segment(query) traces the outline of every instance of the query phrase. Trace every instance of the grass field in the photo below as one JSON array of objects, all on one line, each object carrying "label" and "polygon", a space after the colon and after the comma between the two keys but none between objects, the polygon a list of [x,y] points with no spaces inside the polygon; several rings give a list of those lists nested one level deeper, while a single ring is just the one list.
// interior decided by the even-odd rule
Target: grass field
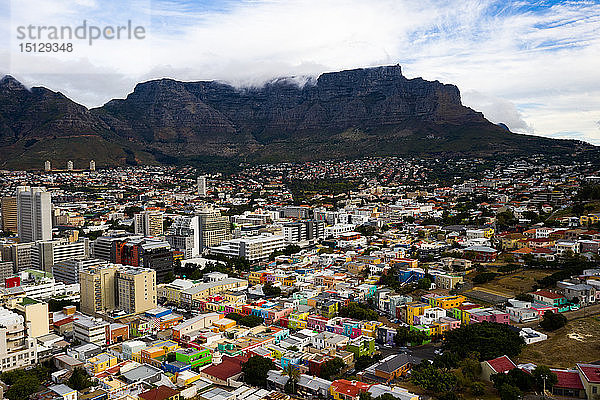
[{"label": "grass field", "polygon": [[549,338],[545,341],[526,346],[519,358],[520,363],[532,362],[538,365],[542,364],[554,367],[569,368],[573,368],[576,363],[585,363],[594,362],[600,360],[600,319],[597,317],[589,317],[571,321],[564,327],[554,332],[549,333]]},{"label": "grass field", "polygon": [[556,270],[523,270],[497,278],[490,282],[480,285],[475,285],[477,286],[497,293],[509,297],[522,293],[531,291],[533,286],[537,280],[556,272]]}]

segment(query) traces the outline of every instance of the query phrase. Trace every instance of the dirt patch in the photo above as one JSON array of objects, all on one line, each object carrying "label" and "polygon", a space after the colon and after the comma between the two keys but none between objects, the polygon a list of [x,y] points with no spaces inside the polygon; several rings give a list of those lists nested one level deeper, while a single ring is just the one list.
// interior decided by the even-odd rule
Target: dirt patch
[{"label": "dirt patch", "polygon": [[569,322],[565,327],[548,334],[549,338],[545,341],[536,343],[526,346],[519,358],[519,362],[523,363],[528,362],[547,365],[552,367],[569,368],[573,368],[576,363],[588,363],[600,360],[600,319],[597,317],[588,317]]}]

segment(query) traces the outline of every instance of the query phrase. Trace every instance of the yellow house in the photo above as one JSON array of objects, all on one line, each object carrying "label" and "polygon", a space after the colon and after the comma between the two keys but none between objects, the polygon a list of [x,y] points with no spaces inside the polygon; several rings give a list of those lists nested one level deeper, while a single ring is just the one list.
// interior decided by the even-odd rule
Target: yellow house
[{"label": "yellow house", "polygon": [[490,238],[494,235],[495,231],[494,229],[490,227],[484,230],[484,237],[486,238]]},{"label": "yellow house", "polygon": [[434,306],[439,307],[445,310],[451,309],[460,306],[466,299],[464,296],[459,295],[455,296],[449,296],[433,298]]},{"label": "yellow house", "polygon": [[236,321],[227,318],[223,318],[213,322],[213,326],[219,331],[224,332],[231,328],[232,328],[236,325]]},{"label": "yellow house", "polygon": [[115,366],[117,363],[117,358],[107,353],[101,353],[96,356],[88,359],[86,362],[90,367],[94,374],[102,372],[111,367]]},{"label": "yellow house", "polygon": [[600,222],[600,214],[588,214],[590,215],[580,217],[580,224],[583,225],[595,224]]},{"label": "yellow house", "polygon": [[426,310],[432,307],[428,304],[420,302],[410,302],[403,306],[402,311],[403,320],[410,325],[414,325],[414,317],[419,316],[424,314],[425,310]]},{"label": "yellow house", "polygon": [[377,336],[377,329],[385,324],[379,321],[367,321],[363,323],[363,327],[361,329],[362,335],[369,337],[376,338]]},{"label": "yellow house", "polygon": [[265,275],[266,273],[264,270],[262,271],[253,271],[249,273],[248,280],[250,285],[256,285],[261,283],[261,277]]},{"label": "yellow house", "polygon": [[285,278],[283,282],[283,285],[288,287],[293,286],[296,281],[296,280],[295,276],[289,276]]}]

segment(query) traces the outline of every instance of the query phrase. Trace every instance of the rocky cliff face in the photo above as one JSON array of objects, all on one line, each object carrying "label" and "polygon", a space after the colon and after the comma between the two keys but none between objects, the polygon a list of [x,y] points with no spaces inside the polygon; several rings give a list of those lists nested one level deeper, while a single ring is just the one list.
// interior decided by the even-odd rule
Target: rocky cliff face
[{"label": "rocky cliff face", "polygon": [[164,79],[140,83],[126,99],[112,100],[102,107],[89,110],[59,94],[42,88],[28,90],[13,78],[5,77],[0,83],[0,161],[7,165],[22,164],[24,158],[35,164],[44,159],[93,158],[98,150],[87,146],[104,149],[105,162],[111,164],[139,161],[185,162],[214,157],[265,161],[302,160],[373,155],[397,155],[446,152],[485,155],[500,153],[572,151],[582,144],[514,134],[487,121],[482,114],[463,106],[457,86],[403,77],[400,66],[381,67],[326,73],[300,86],[292,79],[277,79],[258,88],[236,88],[220,82],[182,82]]},{"label": "rocky cliff face", "polygon": [[121,135],[147,141],[178,142],[204,142],[218,140],[224,142],[238,142],[267,144],[275,140],[288,140],[314,134],[336,135],[349,129],[374,130],[387,126],[404,125],[409,122],[487,123],[482,115],[461,105],[459,91],[455,86],[415,79],[409,80],[402,75],[400,65],[367,69],[361,69],[325,74],[301,87],[288,80],[280,79],[267,84],[263,87],[239,89],[217,82],[196,82],[184,83],[166,79],[139,84],[126,100],[113,100],[100,109],[94,111]]}]

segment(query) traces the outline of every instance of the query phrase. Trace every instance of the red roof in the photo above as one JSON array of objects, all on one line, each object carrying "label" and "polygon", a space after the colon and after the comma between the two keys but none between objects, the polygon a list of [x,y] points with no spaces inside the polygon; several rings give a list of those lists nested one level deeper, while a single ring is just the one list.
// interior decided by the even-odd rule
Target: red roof
[{"label": "red roof", "polygon": [[162,384],[161,386],[139,394],[138,397],[144,400],[165,400],[170,398],[180,393],[178,391],[170,388]]},{"label": "red roof", "polygon": [[535,292],[532,294],[542,296],[551,299],[559,299],[564,297],[563,295],[545,290],[539,290]]},{"label": "red roof", "polygon": [[230,378],[241,373],[242,371],[242,363],[246,361],[240,358],[224,356],[222,361],[220,364],[212,365],[202,370],[201,372],[219,379],[226,382]]},{"label": "red roof", "polygon": [[516,365],[505,355],[495,359],[489,360],[487,362],[492,368],[496,373],[504,373],[516,368]]},{"label": "red roof", "polygon": [[369,389],[371,385],[358,381],[349,381],[344,379],[340,379],[333,382],[331,386],[335,392],[349,396],[355,398],[359,396],[361,392],[365,392]]},{"label": "red roof", "polygon": [[586,380],[591,383],[600,383],[600,365],[588,364],[577,364],[577,366],[582,372]]},{"label": "red roof", "polygon": [[554,386],[555,387],[573,389],[584,389],[581,379],[578,372],[573,370],[574,371],[564,370],[559,370],[551,369],[557,375],[558,381]]}]

